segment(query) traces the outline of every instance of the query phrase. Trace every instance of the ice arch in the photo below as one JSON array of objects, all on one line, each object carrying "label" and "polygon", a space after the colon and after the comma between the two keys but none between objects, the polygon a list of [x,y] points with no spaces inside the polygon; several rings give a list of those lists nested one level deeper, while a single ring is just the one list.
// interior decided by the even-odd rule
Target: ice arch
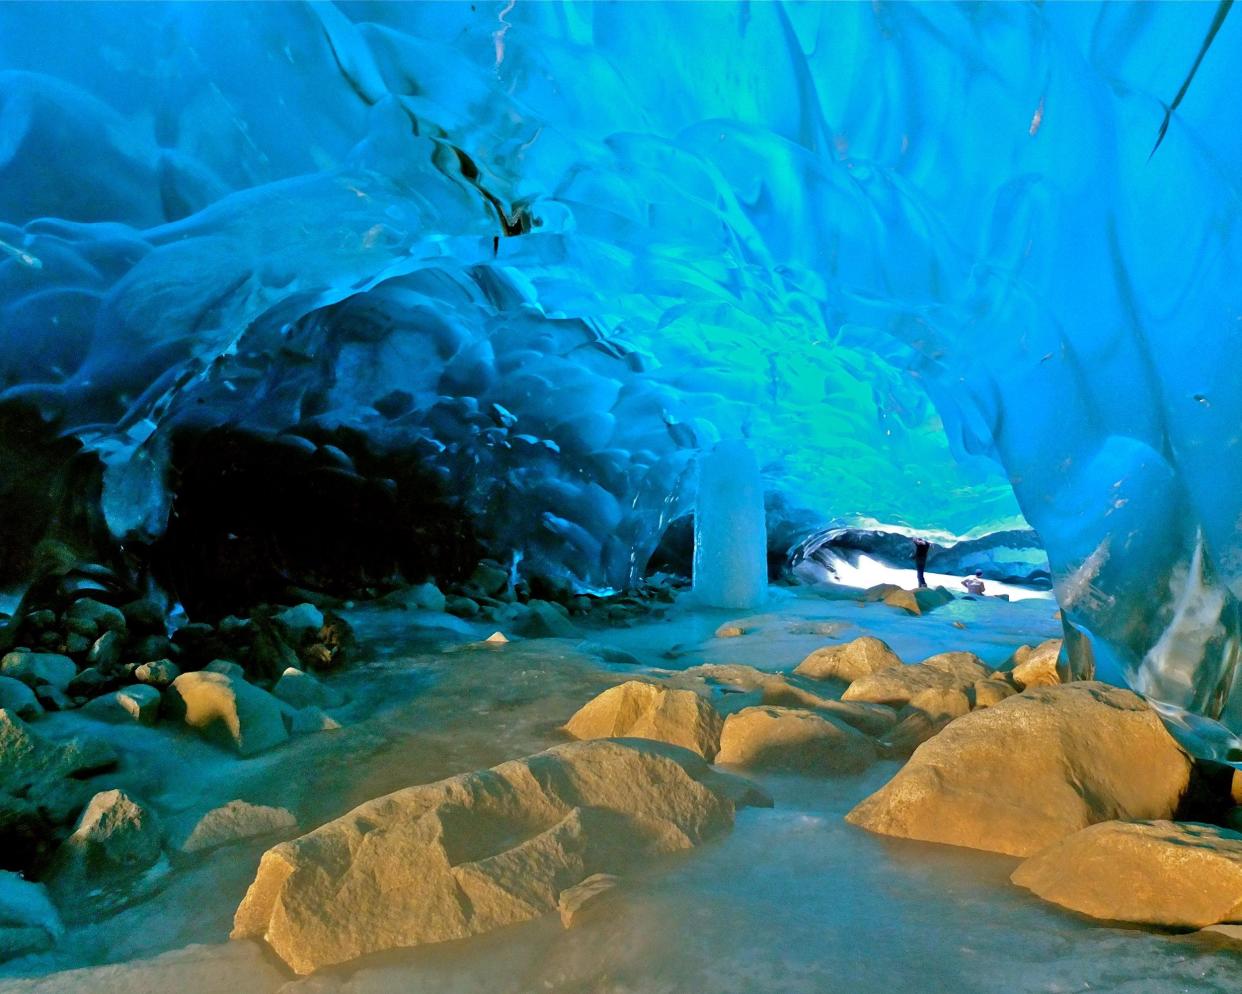
[{"label": "ice arch", "polygon": [[465,497],[496,543],[583,585],[626,583],[687,490],[695,453],[720,437],[748,436],[789,505],[958,533],[1013,523],[1020,509],[1047,544],[1079,669],[1129,681],[1192,723],[1201,747],[1225,755],[1233,744],[1221,727],[1183,714],[1240,722],[1234,693],[1242,567],[1239,521],[1239,134],[1230,79],[1242,31],[1226,20],[1155,155],[1151,144],[1218,8],[1172,4],[1046,5],[517,4],[8,6],[0,10],[0,384],[6,400],[37,404],[108,461],[105,500],[114,532],[149,537],[165,527],[168,440],[184,425],[230,423],[279,432],[309,424],[348,424],[385,446],[414,448]]}]

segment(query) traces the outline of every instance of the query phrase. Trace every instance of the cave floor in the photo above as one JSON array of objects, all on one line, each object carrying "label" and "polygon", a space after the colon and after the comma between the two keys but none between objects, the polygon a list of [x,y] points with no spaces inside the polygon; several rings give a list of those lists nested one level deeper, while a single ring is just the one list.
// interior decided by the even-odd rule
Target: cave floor
[{"label": "cave floor", "polygon": [[[875,837],[845,824],[842,815],[891,776],[897,764],[882,761],[860,776],[822,780],[793,776],[755,776],[777,800],[774,810],[743,809],[731,833],[685,855],[662,860],[626,880],[607,913],[565,932],[554,916],[471,940],[372,957],[298,981],[256,943],[226,942],[232,915],[271,839],[242,843],[193,857],[176,857],[157,894],[103,920],[71,927],[55,951],[0,966],[0,993],[338,994],[576,991],[613,994],[716,991],[887,994],[894,992],[1237,992],[1242,955],[1220,937],[1174,936],[1098,925],[1044,905],[1006,879],[1017,861],[1006,856]],[[492,630],[444,616],[363,606],[348,614],[359,636],[358,662],[329,681],[351,696],[341,730],[306,736],[263,756],[241,762],[171,728],[116,727],[68,713],[47,717],[38,729],[54,736],[86,731],[112,739],[126,757],[119,771],[98,780],[100,790],[117,785],[148,801],[170,823],[236,798],[290,808],[305,831],[376,795],[538,751],[560,740],[558,726],[592,695],[632,673],[727,662],[785,671],[831,638],[807,629],[830,623],[841,640],[875,633],[909,662],[948,649],[968,649],[997,664],[1017,646],[1060,634],[1051,599],[959,601],[917,618],[883,605],[825,599],[808,590],[775,589],[766,612],[751,615],[742,637],[715,638],[716,627],[740,614],[693,608],[684,597],[659,618],[583,633],[590,642],[624,649],[644,666],[609,665],[573,640],[535,640],[496,646],[470,644]]]}]

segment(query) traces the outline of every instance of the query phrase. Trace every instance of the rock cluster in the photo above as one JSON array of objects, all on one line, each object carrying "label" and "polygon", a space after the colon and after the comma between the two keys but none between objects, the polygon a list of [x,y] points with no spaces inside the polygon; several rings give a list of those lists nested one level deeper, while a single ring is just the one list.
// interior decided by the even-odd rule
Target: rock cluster
[{"label": "rock cluster", "polygon": [[46,858],[49,845],[53,845],[85,804],[91,792],[82,779],[116,765],[118,755],[106,743],[90,738],[77,738],[62,742],[53,742],[37,734],[23,721],[10,711],[0,709],[0,858],[3,869],[24,870],[37,866]]},{"label": "rock cluster", "polygon": [[[97,794],[84,779],[117,764],[114,749],[90,736],[54,743],[32,728],[48,710],[78,709],[95,722],[180,725],[247,757],[268,749],[296,734],[340,726],[325,710],[341,706],[343,698],[309,672],[338,664],[352,637],[344,622],[308,603],[287,609],[263,608],[247,619],[227,618],[217,625],[187,624],[168,638],[162,606],[151,600],[124,600],[107,584],[98,584],[84,597],[76,586],[60,608],[24,606],[3,629],[10,648],[0,658],[0,868],[46,878],[54,893],[85,914],[104,913],[151,892],[167,868],[154,815],[132,798],[115,791]],[[141,860],[115,854],[131,829],[148,844]],[[280,696],[267,692],[262,683],[280,688]]]},{"label": "rock cluster", "polygon": [[406,609],[445,612],[464,619],[477,619],[497,624],[506,632],[528,638],[572,638],[581,636],[574,620],[622,625],[644,615],[661,616],[679,588],[687,581],[664,574],[655,574],[644,579],[632,590],[610,595],[581,594],[543,578],[515,579],[510,570],[494,560],[482,560],[465,582],[448,585],[442,590],[435,582],[428,581],[387,595],[383,602]]},{"label": "rock cluster", "polygon": [[722,717],[707,698],[696,691],[632,680],[605,691],[584,705],[564,726],[564,732],[577,739],[642,738],[683,746],[710,761],[753,769],[787,770],[827,776],[859,772],[876,760],[877,746],[864,729],[877,733],[891,727],[896,718],[891,709],[869,705],[850,704],[819,698],[775,675],[740,666],[702,666],[687,675],[741,683],[761,694],[761,702]]},{"label": "rock cluster", "polygon": [[[848,682],[841,696],[842,703],[868,703],[896,709],[897,725],[879,742],[883,756],[905,757],[955,719],[973,710],[992,706],[1023,689],[1009,672],[995,671],[970,652],[948,652],[937,654],[915,665],[905,665],[887,644],[867,635],[850,642],[813,651],[795,670],[793,674],[815,680]],[[1054,662],[1061,648],[1059,639],[1039,646],[1040,659],[1051,657]]]},{"label": "rock cluster", "polygon": [[180,673],[205,669],[218,660],[234,662],[252,683],[275,682],[289,667],[318,671],[337,668],[346,657],[353,639],[347,624],[338,616],[305,602],[289,608],[259,607],[248,618],[226,617],[215,626],[199,622],[184,624],[169,635],[162,604],[149,598],[124,600],[124,593],[103,583],[83,597],[70,594],[62,607],[55,598],[43,606],[25,603],[0,631],[0,644],[8,647],[0,657],[0,704],[30,718],[45,710],[64,710],[82,706],[93,699],[106,698],[92,713],[97,717],[153,721],[159,715],[148,692],[135,689],[136,683],[162,689],[170,686]]}]

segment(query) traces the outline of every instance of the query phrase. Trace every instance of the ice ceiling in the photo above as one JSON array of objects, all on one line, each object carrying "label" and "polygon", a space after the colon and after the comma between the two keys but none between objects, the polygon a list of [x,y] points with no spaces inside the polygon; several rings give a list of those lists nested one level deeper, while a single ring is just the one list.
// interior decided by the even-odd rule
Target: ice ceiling
[{"label": "ice ceiling", "polygon": [[[0,399],[35,403],[105,459],[104,509],[117,536],[152,537],[166,527],[168,439],[179,427],[227,424],[275,433],[309,424],[354,426],[382,447],[417,451],[485,522],[489,541],[585,585],[619,585],[635,578],[664,523],[693,500],[694,455],[720,438],[749,437],[773,492],[825,519],[867,519],[967,535],[1028,520],[1047,544],[1078,667],[1129,681],[1173,709],[1218,716],[1231,697],[1242,589],[1242,325],[1238,191],[1242,154],[1236,92],[1242,25],[1226,18],[1152,155],[1163,118],[1226,4],[566,4],[0,4]],[[1223,736],[1220,727],[1193,721],[1200,737]]]}]

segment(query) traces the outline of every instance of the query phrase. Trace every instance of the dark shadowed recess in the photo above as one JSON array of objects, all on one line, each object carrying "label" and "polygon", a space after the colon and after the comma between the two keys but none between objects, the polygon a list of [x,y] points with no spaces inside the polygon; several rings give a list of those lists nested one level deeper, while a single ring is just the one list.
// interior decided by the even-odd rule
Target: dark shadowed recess
[{"label": "dark shadowed recess", "polygon": [[101,465],[93,454],[84,452],[76,439],[62,437],[55,421],[47,421],[33,405],[10,401],[0,404],[0,505],[4,510],[0,517],[0,586],[14,586],[30,579],[35,571],[37,547],[46,539],[54,539],[76,549],[94,548],[106,556],[113,550],[100,510]]},{"label": "dark shadowed recess", "polygon": [[401,581],[419,582],[432,576],[441,583],[461,579],[483,554],[465,511],[415,453],[377,452],[363,435],[346,430],[309,430],[302,434],[263,434],[227,427],[183,429],[173,439],[170,482],[173,499],[168,529],[150,551],[156,581],[176,596],[194,619],[218,617],[262,602],[287,600],[292,590],[309,590],[341,596],[370,596]]}]

